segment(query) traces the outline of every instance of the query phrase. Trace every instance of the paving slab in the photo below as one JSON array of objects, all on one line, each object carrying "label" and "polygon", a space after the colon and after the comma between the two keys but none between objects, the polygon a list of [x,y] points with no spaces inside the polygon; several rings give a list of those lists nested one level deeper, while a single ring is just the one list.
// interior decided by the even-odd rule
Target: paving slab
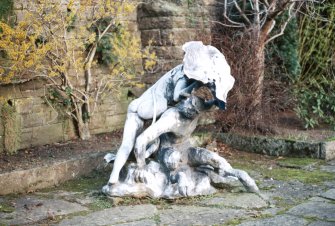
[{"label": "paving slab", "polygon": [[122,226],[156,226],[157,224],[158,223],[154,220],[150,219],[145,219],[141,220],[133,222],[118,224],[115,225]]},{"label": "paving slab", "polygon": [[242,222],[244,223],[239,224],[239,226],[272,226],[277,225],[284,226],[288,226],[297,225],[295,226],[307,225],[308,223],[308,221],[300,217],[283,214],[285,215],[279,215],[274,217],[262,219],[261,220]]},{"label": "paving slab", "polygon": [[44,199],[33,197],[24,197],[13,201],[14,206],[15,208],[14,212],[8,213],[4,213],[0,212],[0,225],[13,225],[32,224],[39,221],[50,218],[53,218],[57,216],[70,214],[78,212],[87,211],[88,209],[78,204],[62,200]]},{"label": "paving slab", "polygon": [[331,222],[319,221],[315,221],[310,224],[307,225],[309,226],[334,226],[335,224],[335,222]]},{"label": "paving slab", "polygon": [[305,217],[312,218],[316,218],[322,220],[331,221],[335,221],[335,204],[334,204],[330,202],[320,202],[308,201],[308,202],[298,205],[290,209],[287,213],[292,215]]},{"label": "paving slab", "polygon": [[193,206],[180,206],[172,205],[169,209],[159,210],[159,225],[184,225],[182,226],[191,225],[219,225],[229,221],[233,219],[240,218],[247,214],[247,211],[242,209],[238,210],[236,209],[220,208],[216,208]]},{"label": "paving slab", "polygon": [[333,200],[335,200],[335,189],[331,189],[326,192],[320,195],[321,197]]},{"label": "paving slab", "polygon": [[153,218],[157,212],[157,208],[153,205],[147,204],[146,205],[126,206],[115,207],[99,211],[83,216],[76,216],[70,219],[66,219],[60,222],[58,225],[66,226],[77,225],[83,226],[104,225],[115,225],[125,223],[134,223],[135,226],[137,221],[147,218]]},{"label": "paving slab", "polygon": [[202,205],[212,205],[217,206],[215,205],[222,206],[235,208],[254,209],[258,209],[267,207],[268,205],[266,201],[256,194],[250,193],[227,193],[220,196],[222,197],[217,197],[207,200],[201,202]]}]

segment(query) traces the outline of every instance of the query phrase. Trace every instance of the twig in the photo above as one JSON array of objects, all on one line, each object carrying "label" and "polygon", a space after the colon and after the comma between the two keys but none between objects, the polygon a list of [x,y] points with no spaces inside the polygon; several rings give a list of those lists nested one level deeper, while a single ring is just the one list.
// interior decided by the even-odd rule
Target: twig
[{"label": "twig", "polygon": [[292,2],[290,6],[289,7],[289,11],[288,9],[289,16],[285,22],[285,23],[281,25],[281,29],[279,33],[273,36],[272,37],[265,41],[265,45],[276,38],[284,34],[285,28],[286,30],[287,25],[292,18],[295,14],[292,13],[293,8],[295,4],[293,3]]}]

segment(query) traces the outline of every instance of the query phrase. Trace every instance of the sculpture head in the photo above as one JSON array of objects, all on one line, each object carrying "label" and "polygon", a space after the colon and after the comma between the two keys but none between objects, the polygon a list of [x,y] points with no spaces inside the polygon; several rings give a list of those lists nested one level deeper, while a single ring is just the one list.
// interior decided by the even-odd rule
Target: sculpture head
[{"label": "sculpture head", "polygon": [[202,98],[198,97],[194,95],[190,95],[188,98],[184,99],[179,103],[177,105],[178,112],[179,112],[185,117],[189,119],[193,119],[201,113],[201,112],[209,109],[209,107]]},{"label": "sculpture head", "polygon": [[232,88],[234,84],[235,80],[231,74],[230,67],[227,62],[224,56],[218,49],[214,47],[209,45],[205,45],[200,41],[192,41],[184,44],[182,48],[186,52],[183,61],[184,66],[183,69],[185,74],[188,78],[197,80],[205,84],[214,82],[216,87],[215,94],[216,98],[222,101],[226,102],[227,94]]}]

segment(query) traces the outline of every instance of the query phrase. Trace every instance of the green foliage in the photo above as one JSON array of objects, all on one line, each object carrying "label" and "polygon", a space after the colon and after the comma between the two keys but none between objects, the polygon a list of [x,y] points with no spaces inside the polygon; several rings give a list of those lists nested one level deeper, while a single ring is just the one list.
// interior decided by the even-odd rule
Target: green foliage
[{"label": "green foliage", "polygon": [[9,16],[11,16],[13,11],[13,7],[14,3],[13,0],[1,0],[0,5],[0,20],[4,20],[8,21],[9,20]]},{"label": "green foliage", "polygon": [[99,36],[99,32],[103,31],[104,30],[108,27],[109,23],[112,19],[111,17],[107,17],[99,20],[94,24],[92,24],[91,30],[96,33],[97,47],[96,53],[97,57],[98,63],[106,65],[111,65],[112,63],[117,61],[117,56],[114,54],[113,49],[112,37],[117,37],[119,40],[121,35],[121,31],[123,27],[120,23],[118,23],[110,28],[106,34],[99,40],[98,41]]},{"label": "green foliage", "polygon": [[335,94],[334,92],[335,88],[335,84],[334,80],[328,80],[324,77],[323,81],[312,80],[312,82],[304,86],[299,85],[295,90],[295,94],[298,100],[295,110],[298,115],[304,122],[306,128],[313,128],[321,123],[325,123],[331,125],[335,131]]},{"label": "green foliage", "polygon": [[295,109],[297,114],[304,122],[306,128],[312,128],[322,123],[330,124],[335,130],[335,80],[334,82],[335,74],[334,60],[335,44],[335,6],[331,2],[320,7],[316,7],[315,9],[317,13],[314,18],[306,16],[301,19],[300,24],[299,38],[300,43],[299,54],[302,71],[301,75],[296,80],[295,92],[297,100],[297,106]]},{"label": "green foliage", "polygon": [[[299,61],[298,50],[298,26],[296,18],[292,18],[289,23],[288,23],[283,35],[273,40],[267,47],[267,64],[275,65],[275,71],[276,75],[280,74],[284,80],[291,80],[291,78],[295,78],[299,75],[301,70]],[[286,12],[285,14],[279,17],[277,23],[283,23],[283,21],[287,19],[288,16]],[[279,33],[279,28],[276,27],[272,33]]]}]

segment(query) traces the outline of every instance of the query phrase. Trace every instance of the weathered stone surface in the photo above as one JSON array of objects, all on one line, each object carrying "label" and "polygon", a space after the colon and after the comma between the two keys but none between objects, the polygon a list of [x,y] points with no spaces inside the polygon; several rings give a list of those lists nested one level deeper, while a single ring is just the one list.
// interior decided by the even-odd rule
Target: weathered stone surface
[{"label": "weathered stone surface", "polygon": [[179,59],[181,64],[183,56],[184,55],[184,51],[183,51],[181,46],[167,46],[165,47],[154,47],[153,50],[159,58],[160,57],[164,57],[165,60],[174,60]]},{"label": "weathered stone surface", "polygon": [[320,169],[327,172],[331,172],[335,173],[335,160],[331,160],[333,161],[329,161],[327,165],[324,165],[320,167]]},{"label": "weathered stone surface", "polygon": [[325,142],[321,143],[321,147],[320,154],[322,159],[328,160],[335,159],[335,141],[327,141],[329,142]]},{"label": "weathered stone surface", "polygon": [[139,29],[141,30],[160,29],[161,29],[182,28],[186,26],[186,22],[185,17],[165,17],[162,16],[158,17],[150,17],[142,18],[139,23]]},{"label": "weathered stone surface", "polygon": [[78,176],[87,174],[96,168],[100,167],[104,164],[103,161],[103,157],[105,153],[95,153],[76,159],[68,160],[47,166],[43,166],[31,169],[23,170],[19,170],[11,172],[0,174],[0,195],[4,195],[14,193],[19,193],[37,190],[38,189],[49,187],[74,178]]},{"label": "weathered stone surface", "polygon": [[318,221],[315,221],[307,225],[310,226],[334,226],[335,224],[335,222]]},{"label": "weathered stone surface", "polygon": [[305,217],[314,217],[319,219],[328,220],[334,220],[335,222],[335,217],[334,204],[326,202],[307,202],[294,207],[287,212],[289,214]]},{"label": "weathered stone surface", "polygon": [[0,212],[0,225],[15,225],[32,224],[41,220],[55,217],[60,215],[64,215],[88,210],[87,208],[75,203],[68,202],[63,200],[39,199],[35,197],[24,197],[15,201],[15,211],[11,213],[6,213]]},{"label": "weathered stone surface", "polygon": [[59,225],[69,226],[72,225],[90,226],[93,225],[113,225],[123,223],[128,223],[140,220],[144,218],[148,218],[152,217],[156,214],[157,210],[154,205],[139,205],[135,206],[127,206],[111,208],[89,214],[85,216],[78,216],[71,219],[67,219],[60,222]]},{"label": "weathered stone surface", "polygon": [[12,85],[7,85],[5,86],[1,86],[0,89],[0,96],[4,98],[5,99],[12,99],[21,98],[22,96],[21,92],[20,91],[19,87]]},{"label": "weathered stone surface", "polygon": [[151,219],[142,219],[144,220],[140,220],[126,223],[118,224],[115,225],[122,226],[155,226],[157,225],[156,221],[155,221]]},{"label": "weathered stone surface", "polygon": [[15,100],[14,106],[15,106],[17,112],[20,113],[32,113],[34,108],[34,99],[36,98],[25,98],[23,99],[19,99]]},{"label": "weathered stone surface", "polygon": [[[197,29],[193,28],[176,28],[172,29],[169,29],[161,30],[161,42],[165,45],[179,46],[183,44],[188,41],[190,41],[196,39]],[[209,30],[205,30],[202,33],[204,36],[207,32],[209,35]]]},{"label": "weathered stone surface", "polygon": [[202,205],[217,205],[221,206],[237,208],[252,209],[256,208],[257,209],[264,208],[268,206],[268,204],[260,197],[256,194],[250,193],[226,193],[220,197],[216,197],[212,199],[201,202]]},{"label": "weathered stone surface", "polygon": [[335,189],[331,189],[326,192],[320,195],[321,197],[333,200],[335,200]]},{"label": "weathered stone surface", "polygon": [[321,150],[321,143],[319,142],[298,141],[281,139],[272,138],[266,137],[256,137],[244,136],[236,134],[228,133],[222,133],[219,137],[223,142],[235,148],[246,151],[270,155],[275,156],[287,156],[302,157],[321,158],[325,158],[325,155],[320,154]]},{"label": "weathered stone surface", "polygon": [[262,226],[279,225],[283,226],[302,225],[307,225],[308,221],[302,218],[285,214],[284,215],[280,215],[270,218],[263,219],[254,221],[249,221],[239,224],[239,226]]},{"label": "weathered stone surface", "polygon": [[30,145],[41,145],[48,144],[56,142],[63,141],[63,124],[61,123],[58,123],[54,124],[46,125],[35,127],[33,127],[32,134],[32,138],[30,142]]},{"label": "weathered stone surface", "polygon": [[179,6],[176,4],[170,2],[159,0],[157,1],[148,3],[140,5],[138,11],[138,18],[149,17],[162,17],[177,16],[181,16],[185,14],[185,12],[184,8]]},{"label": "weathered stone surface", "polygon": [[142,45],[147,46],[151,43],[152,45],[157,46],[161,46],[162,44],[161,38],[161,34],[159,29],[154,29],[150,30],[142,30],[141,33],[141,37]]},{"label": "weathered stone surface", "polygon": [[224,208],[214,208],[194,206],[176,206],[172,205],[169,209],[162,210],[159,215],[160,219],[160,224],[165,225],[211,225],[215,224],[218,225],[223,224],[228,221],[235,218],[239,218],[246,214],[245,210],[240,210]]}]

